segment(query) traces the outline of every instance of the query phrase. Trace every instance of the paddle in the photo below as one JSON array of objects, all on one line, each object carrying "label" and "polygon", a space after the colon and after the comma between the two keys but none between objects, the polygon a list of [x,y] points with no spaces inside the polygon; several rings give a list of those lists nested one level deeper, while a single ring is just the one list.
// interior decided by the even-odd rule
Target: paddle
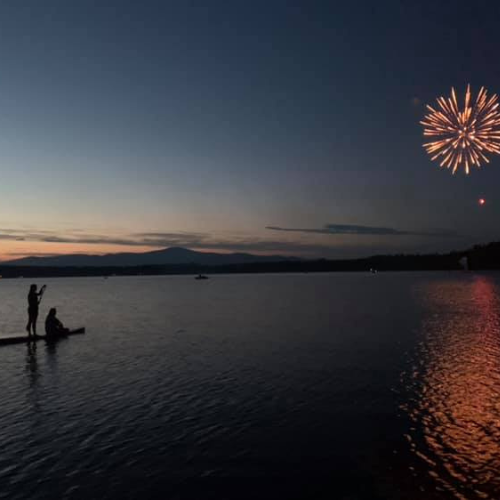
[{"label": "paddle", "polygon": [[41,288],[39,294],[39,299],[38,303],[40,304],[41,301],[44,294],[45,290],[47,286],[47,285],[44,284]]}]

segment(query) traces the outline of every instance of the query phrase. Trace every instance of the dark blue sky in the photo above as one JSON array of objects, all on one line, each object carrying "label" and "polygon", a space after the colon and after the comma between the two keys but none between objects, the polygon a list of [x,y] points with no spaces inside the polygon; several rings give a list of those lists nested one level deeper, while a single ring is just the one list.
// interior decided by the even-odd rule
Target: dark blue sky
[{"label": "dark blue sky", "polygon": [[[273,252],[331,256],[353,256],[379,252],[445,250],[496,239],[500,205],[496,187],[500,179],[500,157],[468,176],[439,169],[424,153],[420,124],[426,105],[455,86],[461,94],[469,82],[476,93],[483,84],[492,92],[500,92],[498,21],[500,6],[497,2],[325,1],[246,1],[7,0],[0,3],[0,174],[0,256],[71,251],[96,252],[177,244],[198,248]],[[476,206],[481,195],[488,201],[483,208]],[[285,232],[265,227],[308,230]]]}]

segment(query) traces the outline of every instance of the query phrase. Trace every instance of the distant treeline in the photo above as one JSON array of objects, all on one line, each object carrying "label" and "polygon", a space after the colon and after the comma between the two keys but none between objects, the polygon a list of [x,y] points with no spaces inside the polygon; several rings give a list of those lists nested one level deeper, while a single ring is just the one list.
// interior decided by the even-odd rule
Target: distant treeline
[{"label": "distant treeline", "polygon": [[267,273],[348,272],[368,271],[372,269],[379,271],[428,270],[456,270],[464,268],[460,262],[466,256],[470,270],[491,270],[500,269],[500,241],[485,245],[478,245],[468,250],[452,252],[445,254],[414,254],[382,255],[359,259],[331,260],[326,259],[243,264],[237,264],[214,266],[187,264],[122,267],[48,267],[26,266],[0,266],[0,275],[5,278],[28,277],[113,276],[194,274]]}]

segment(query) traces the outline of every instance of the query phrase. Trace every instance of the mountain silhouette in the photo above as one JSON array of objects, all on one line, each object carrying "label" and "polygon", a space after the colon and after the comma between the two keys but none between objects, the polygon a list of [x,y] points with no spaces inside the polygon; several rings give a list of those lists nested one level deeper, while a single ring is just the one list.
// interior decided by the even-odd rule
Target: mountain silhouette
[{"label": "mountain silhouette", "polygon": [[164,265],[194,264],[211,266],[268,262],[293,261],[301,260],[295,257],[275,255],[262,256],[245,253],[234,253],[226,254],[201,252],[179,247],[171,247],[164,249],[142,253],[118,253],[102,255],[73,254],[41,257],[27,257],[2,263],[2,265],[54,267],[97,267],[101,266],[114,267]]}]

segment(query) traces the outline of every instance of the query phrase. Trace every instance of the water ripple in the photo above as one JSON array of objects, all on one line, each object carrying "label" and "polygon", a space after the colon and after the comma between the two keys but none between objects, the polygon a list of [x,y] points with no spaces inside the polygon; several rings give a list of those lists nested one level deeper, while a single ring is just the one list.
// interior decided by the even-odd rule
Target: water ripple
[{"label": "water ripple", "polygon": [[[498,298],[495,279],[436,273],[380,273],[376,276],[357,274],[217,277],[204,286],[189,277],[52,279],[40,311],[54,304],[67,324],[79,326],[83,317],[89,334],[48,346],[7,346],[0,351],[0,494],[1,500],[183,498],[331,498],[365,500],[407,500],[500,498],[498,479],[500,399]],[[25,323],[25,280],[0,280],[0,317],[5,328],[1,333],[13,333]],[[210,487],[232,484],[231,493],[218,495]]]},{"label": "water ripple", "polygon": [[414,395],[403,407],[414,424],[407,436],[411,449],[415,455],[425,462],[428,474],[444,489],[458,499],[498,499],[500,495],[500,370],[500,315],[498,289],[492,280],[486,277],[477,277],[466,283],[438,283],[425,293],[428,314],[423,326],[424,339],[418,349],[413,370],[403,376],[403,382]]}]

